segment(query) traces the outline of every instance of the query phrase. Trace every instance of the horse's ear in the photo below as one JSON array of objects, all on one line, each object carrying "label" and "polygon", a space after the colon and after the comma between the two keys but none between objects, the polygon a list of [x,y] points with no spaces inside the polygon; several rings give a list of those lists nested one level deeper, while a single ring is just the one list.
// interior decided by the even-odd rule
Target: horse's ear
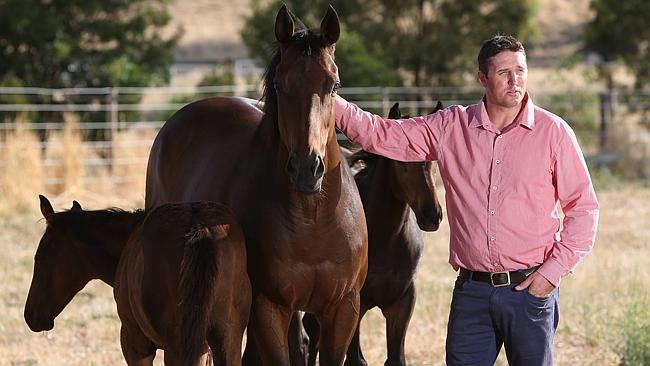
[{"label": "horse's ear", "polygon": [[294,23],[292,17],[287,8],[285,3],[283,4],[278,13],[276,17],[275,28],[275,35],[277,40],[282,44],[287,44],[291,39],[294,33]]},{"label": "horse's ear", "polygon": [[444,107],[441,101],[439,99],[435,107],[434,106],[434,110],[430,113],[434,113],[440,110],[444,109]]},{"label": "horse's ear", "polygon": [[46,220],[47,221],[51,221],[52,217],[53,219],[54,212],[53,208],[50,202],[45,196],[41,195],[39,195],[40,203],[40,209],[43,216]]},{"label": "horse's ear", "polygon": [[397,119],[401,117],[401,111],[399,107],[399,102],[396,102],[391,108],[389,112],[388,117],[390,119]]},{"label": "horse's ear", "polygon": [[321,23],[320,29],[321,35],[325,41],[326,45],[331,45],[337,42],[339,38],[340,34],[340,27],[339,18],[334,8],[330,4],[328,8],[327,12]]},{"label": "horse's ear", "polygon": [[82,208],[78,201],[74,200],[73,201],[73,205],[72,203],[71,211],[82,211]]}]

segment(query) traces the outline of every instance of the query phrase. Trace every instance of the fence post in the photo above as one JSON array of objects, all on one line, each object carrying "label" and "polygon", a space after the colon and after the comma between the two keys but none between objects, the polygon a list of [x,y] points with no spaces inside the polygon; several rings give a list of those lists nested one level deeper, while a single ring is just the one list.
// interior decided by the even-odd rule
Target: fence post
[{"label": "fence post", "polygon": [[382,116],[387,116],[390,109],[389,102],[389,98],[390,100],[388,89],[385,87],[381,87],[380,90],[381,105],[382,111]]},{"label": "fence post", "polygon": [[109,162],[108,167],[112,174],[113,169],[114,149],[114,141],[117,135],[118,125],[118,110],[118,91],[116,87],[111,87],[107,95],[107,99],[106,103],[108,107],[107,112],[107,120],[109,123],[109,129],[107,132],[107,140],[109,144],[108,159]]},{"label": "fence post", "polygon": [[600,123],[599,146],[599,153],[605,153],[607,149],[607,143],[608,125],[610,125],[613,120],[616,107],[617,97],[617,93],[612,89],[608,89],[607,91],[599,94],[600,116]]}]

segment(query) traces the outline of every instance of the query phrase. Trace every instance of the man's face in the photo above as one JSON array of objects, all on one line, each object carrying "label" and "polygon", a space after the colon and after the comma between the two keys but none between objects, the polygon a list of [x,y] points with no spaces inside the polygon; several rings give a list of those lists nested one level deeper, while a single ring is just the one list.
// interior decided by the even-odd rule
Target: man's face
[{"label": "man's face", "polygon": [[525,55],[521,52],[503,51],[488,59],[488,76],[478,71],[478,77],[481,84],[485,89],[488,103],[497,105],[504,108],[513,108],[519,106],[526,92],[527,72],[527,64]]}]

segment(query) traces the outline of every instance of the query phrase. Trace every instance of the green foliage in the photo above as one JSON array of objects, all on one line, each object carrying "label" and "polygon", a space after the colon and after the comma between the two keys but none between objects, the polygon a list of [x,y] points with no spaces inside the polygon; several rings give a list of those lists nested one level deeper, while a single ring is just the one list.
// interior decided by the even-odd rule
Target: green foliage
[{"label": "green foliage", "polygon": [[598,96],[595,92],[577,91],[553,94],[547,96],[541,95],[535,98],[536,103],[564,119],[572,128],[576,133],[584,149],[595,149],[599,142],[599,125],[600,121],[599,110],[599,101]]},{"label": "green foliage", "polygon": [[205,76],[202,79],[197,86],[209,86],[230,85],[235,85],[234,72],[234,64],[225,64],[220,67],[216,68]]},{"label": "green foliage", "polygon": [[339,69],[340,76],[346,85],[355,86],[400,86],[402,81],[399,75],[385,63],[373,55],[378,52],[371,52],[357,33],[342,33],[336,47],[336,62]]},{"label": "green foliage", "polygon": [[0,79],[11,77],[21,80],[24,85],[55,88],[68,87],[124,86],[159,84],[166,82],[169,76],[168,72],[172,59],[172,50],[180,33],[164,38],[160,31],[169,21],[165,0],[121,0],[108,2],[96,0],[80,1],[50,0],[5,0],[0,3],[0,47],[3,51],[0,61]]},{"label": "green foliage", "polygon": [[[635,86],[640,88],[650,82],[650,28],[647,23],[650,18],[650,3],[646,0],[628,0],[624,1],[612,0],[591,0],[591,8],[597,15],[588,25],[586,31],[586,46],[602,56],[605,63],[620,60],[636,75]],[[607,70],[604,68],[604,76],[608,77]]]},{"label": "green foliage", "polygon": [[[32,121],[36,115],[36,113],[32,111],[26,111],[22,112],[4,112],[0,113],[0,123],[7,123],[17,121]],[[27,104],[31,102],[26,95],[20,94],[4,94],[0,96],[0,103],[5,104]],[[24,87],[22,81],[12,76],[10,76],[0,80],[0,87]]]},{"label": "green foliage", "polygon": [[[483,41],[498,33],[515,35],[525,42],[534,39],[537,31],[531,20],[537,7],[534,0],[399,0],[342,0],[324,1],[288,0],[287,6],[313,28],[317,28],[329,2],[333,4],[339,15],[342,26],[342,37],[337,47],[337,62],[345,86],[408,84],[421,86],[462,84],[468,74],[473,75],[476,68],[476,56]],[[275,16],[282,2],[275,0],[262,4],[254,0],[252,13],[247,19],[241,35],[254,57],[268,63],[273,53],[275,42],[273,28]]]},{"label": "green foliage", "polygon": [[636,294],[632,299],[628,305],[618,327],[618,338],[614,345],[614,349],[621,359],[621,366],[650,365],[650,298],[645,294],[642,295]]}]

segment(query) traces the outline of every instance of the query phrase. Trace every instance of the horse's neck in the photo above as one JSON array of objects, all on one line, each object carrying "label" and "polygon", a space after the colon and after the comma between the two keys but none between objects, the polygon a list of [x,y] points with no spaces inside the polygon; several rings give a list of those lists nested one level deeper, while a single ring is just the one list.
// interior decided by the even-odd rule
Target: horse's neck
[{"label": "horse's neck", "polygon": [[394,179],[391,164],[386,158],[380,157],[376,157],[375,166],[363,178],[363,182],[359,187],[366,215],[370,235],[387,235],[396,234],[404,230],[407,222],[410,218],[410,206],[397,196],[391,186]]},{"label": "horse's neck", "polygon": [[96,215],[89,214],[88,223],[77,233],[82,242],[86,245],[91,254],[93,263],[97,271],[97,277],[108,284],[113,286],[114,279],[116,268],[123,250],[132,232],[143,217],[143,212],[114,212],[110,213],[104,213],[99,223]]}]

